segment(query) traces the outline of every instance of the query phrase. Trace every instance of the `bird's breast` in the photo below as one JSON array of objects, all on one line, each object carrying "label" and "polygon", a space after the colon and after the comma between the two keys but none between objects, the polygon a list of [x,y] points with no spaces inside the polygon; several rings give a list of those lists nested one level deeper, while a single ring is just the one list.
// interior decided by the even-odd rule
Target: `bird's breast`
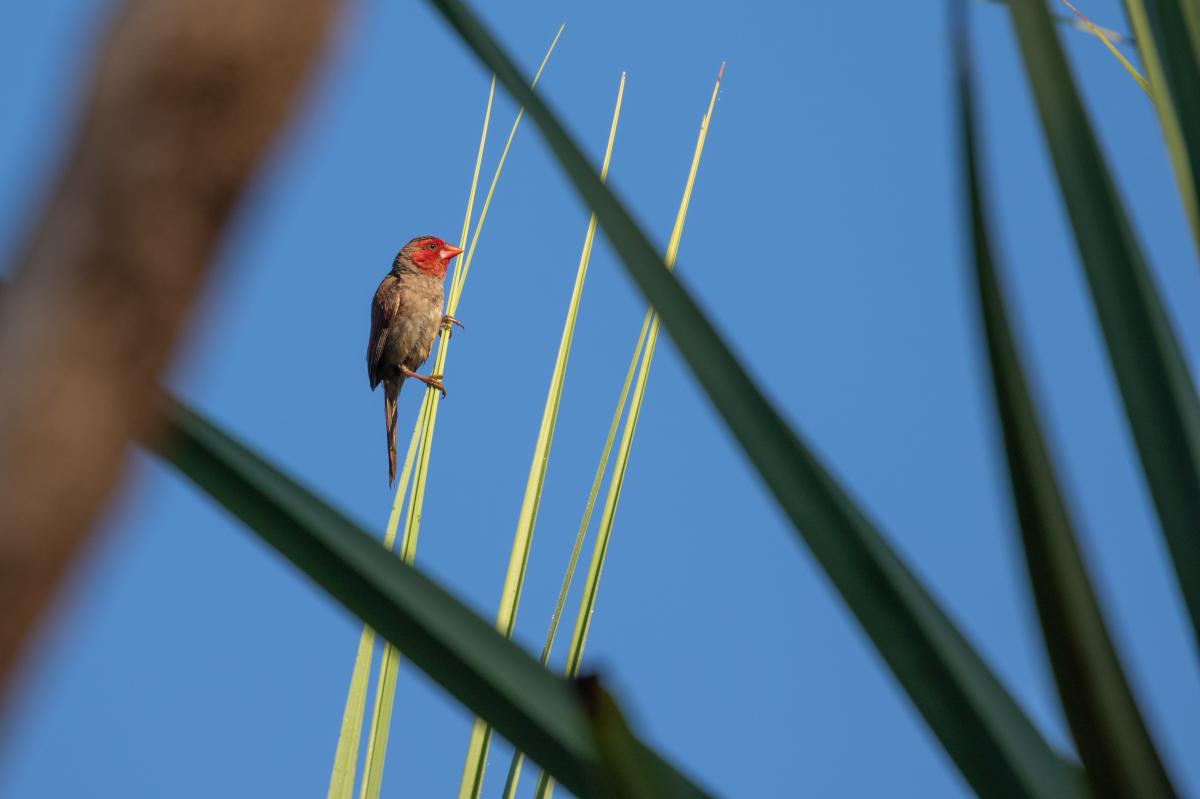
[{"label": "bird's breast", "polygon": [[397,339],[398,360],[411,369],[418,369],[428,358],[436,338],[442,314],[443,288],[441,281],[429,279],[425,276],[413,276],[412,280],[404,280],[400,287],[399,306],[402,310]]}]

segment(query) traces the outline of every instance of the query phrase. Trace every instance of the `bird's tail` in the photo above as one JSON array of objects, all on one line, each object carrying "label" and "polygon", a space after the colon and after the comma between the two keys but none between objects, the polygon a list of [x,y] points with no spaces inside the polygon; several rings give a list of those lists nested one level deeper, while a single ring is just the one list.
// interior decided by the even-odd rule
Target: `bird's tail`
[{"label": "bird's tail", "polygon": [[389,472],[389,487],[394,484],[396,471],[396,464],[397,402],[402,380],[387,379],[384,383],[386,427],[387,445]]}]

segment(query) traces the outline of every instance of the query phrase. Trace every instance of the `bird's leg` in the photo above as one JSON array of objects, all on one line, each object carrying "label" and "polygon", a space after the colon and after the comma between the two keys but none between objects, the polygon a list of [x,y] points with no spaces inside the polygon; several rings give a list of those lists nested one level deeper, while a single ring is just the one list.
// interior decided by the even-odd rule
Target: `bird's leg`
[{"label": "bird's leg", "polygon": [[452,316],[447,314],[442,317],[440,330],[445,330],[449,335],[451,332],[451,325],[456,325],[461,329],[465,329],[463,324]]},{"label": "bird's leg", "polygon": [[443,384],[443,375],[438,374],[426,376],[420,374],[404,366],[401,366],[401,371],[405,376],[417,379],[429,386],[439,390],[443,399],[446,395],[446,390]]}]

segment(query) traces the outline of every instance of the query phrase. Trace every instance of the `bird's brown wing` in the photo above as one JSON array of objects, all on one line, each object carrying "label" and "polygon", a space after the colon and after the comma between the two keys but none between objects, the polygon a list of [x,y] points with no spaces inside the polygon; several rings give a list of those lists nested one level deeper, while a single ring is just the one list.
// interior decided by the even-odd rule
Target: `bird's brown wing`
[{"label": "bird's brown wing", "polygon": [[380,361],[385,350],[394,319],[398,311],[399,297],[399,281],[395,276],[389,274],[381,282],[372,301],[371,312],[371,327],[367,355],[368,374],[372,391],[383,379],[380,367]]}]

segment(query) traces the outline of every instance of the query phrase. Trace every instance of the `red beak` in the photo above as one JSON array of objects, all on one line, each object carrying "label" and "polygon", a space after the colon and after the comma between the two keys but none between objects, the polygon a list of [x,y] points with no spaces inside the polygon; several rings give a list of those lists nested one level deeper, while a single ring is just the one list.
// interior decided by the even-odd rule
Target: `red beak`
[{"label": "red beak", "polygon": [[446,245],[440,252],[439,254],[443,260],[450,260],[463,252],[462,249],[452,245]]}]

